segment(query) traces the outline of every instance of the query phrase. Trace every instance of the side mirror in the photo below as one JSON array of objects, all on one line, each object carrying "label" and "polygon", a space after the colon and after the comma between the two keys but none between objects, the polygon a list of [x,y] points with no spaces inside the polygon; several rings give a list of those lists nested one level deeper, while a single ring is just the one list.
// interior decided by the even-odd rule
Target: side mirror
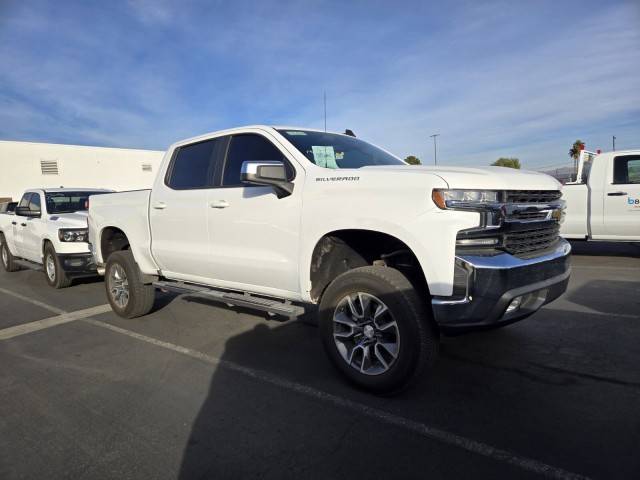
[{"label": "side mirror", "polygon": [[17,216],[32,217],[39,217],[41,216],[41,212],[40,210],[34,211],[36,210],[32,210],[27,206],[19,206],[15,208],[15,213]]},{"label": "side mirror", "polygon": [[242,163],[241,176],[241,181],[248,184],[259,185],[272,186],[274,189],[278,198],[282,198],[291,195],[293,191],[293,183],[288,180],[285,166],[283,162],[277,161],[246,161]]}]

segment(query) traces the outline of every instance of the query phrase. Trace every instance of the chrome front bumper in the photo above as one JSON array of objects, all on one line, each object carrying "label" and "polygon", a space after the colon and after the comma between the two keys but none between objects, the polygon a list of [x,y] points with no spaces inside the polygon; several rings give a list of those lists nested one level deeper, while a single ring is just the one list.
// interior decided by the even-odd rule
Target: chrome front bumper
[{"label": "chrome front bumper", "polygon": [[570,262],[570,243],[560,238],[557,245],[549,252],[541,256],[528,259],[522,259],[507,253],[490,256],[470,255],[461,255],[456,258],[457,265],[467,271],[465,294],[459,298],[437,297],[432,299],[432,303],[434,318],[444,333],[454,333],[477,329],[491,328],[523,319],[536,311],[541,307],[557,298],[566,291],[571,271]]}]

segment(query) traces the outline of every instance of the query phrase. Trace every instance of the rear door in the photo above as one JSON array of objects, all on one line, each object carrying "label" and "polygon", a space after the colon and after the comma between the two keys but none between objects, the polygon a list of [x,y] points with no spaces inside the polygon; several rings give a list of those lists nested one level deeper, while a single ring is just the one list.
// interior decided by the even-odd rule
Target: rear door
[{"label": "rear door", "polygon": [[613,181],[605,186],[604,207],[604,229],[608,237],[618,240],[640,240],[640,155],[622,155],[614,157],[612,171]]},{"label": "rear door", "polygon": [[152,237],[152,253],[165,276],[172,278],[197,282],[202,281],[212,275],[209,254],[209,237],[207,221],[208,207],[208,193],[213,184],[213,178],[226,147],[225,139],[215,138],[179,147],[175,150],[164,179],[157,179],[151,194],[149,215]]}]

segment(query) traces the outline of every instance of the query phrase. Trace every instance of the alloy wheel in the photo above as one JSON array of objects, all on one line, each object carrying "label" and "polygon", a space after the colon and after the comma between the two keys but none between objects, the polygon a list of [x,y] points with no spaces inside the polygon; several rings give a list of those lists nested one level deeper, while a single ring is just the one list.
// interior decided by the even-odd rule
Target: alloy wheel
[{"label": "alloy wheel", "polygon": [[45,265],[46,273],[48,277],[51,282],[55,282],[56,277],[56,273],[55,262],[51,254],[46,256]]},{"label": "alloy wheel", "polygon": [[113,300],[119,308],[123,309],[127,306],[129,299],[129,285],[126,273],[123,267],[116,263],[111,267],[109,274],[109,291]]},{"label": "alloy wheel", "polygon": [[362,292],[358,292],[347,295],[338,303],[333,316],[333,335],[336,346],[344,361],[356,370],[365,375],[379,375],[388,371],[393,365],[397,359],[400,347],[400,335],[397,323],[388,307],[376,296]]}]

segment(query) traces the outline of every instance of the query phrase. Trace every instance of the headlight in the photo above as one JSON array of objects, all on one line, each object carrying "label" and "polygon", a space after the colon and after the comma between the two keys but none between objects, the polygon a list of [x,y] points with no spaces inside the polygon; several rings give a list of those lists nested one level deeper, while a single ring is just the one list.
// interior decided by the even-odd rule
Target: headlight
[{"label": "headlight", "polygon": [[500,199],[501,191],[485,190],[470,190],[448,189],[434,189],[432,192],[432,199],[437,206],[442,209],[468,209],[481,208],[485,204],[497,203]]},{"label": "headlight", "polygon": [[88,242],[88,229],[60,229],[58,233],[59,240],[63,242]]}]

